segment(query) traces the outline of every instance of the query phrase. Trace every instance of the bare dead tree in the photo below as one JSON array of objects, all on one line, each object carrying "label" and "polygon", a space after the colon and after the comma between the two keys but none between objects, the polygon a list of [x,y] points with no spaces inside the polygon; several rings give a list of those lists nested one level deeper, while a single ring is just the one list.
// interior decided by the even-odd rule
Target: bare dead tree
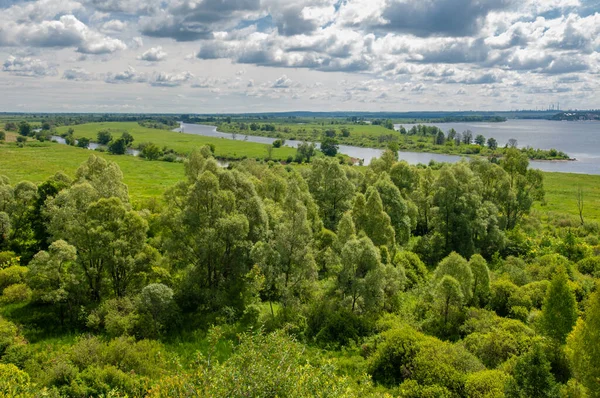
[{"label": "bare dead tree", "polygon": [[577,196],[577,203],[581,224],[582,226],[584,223],[584,219],[583,215],[584,207],[584,198],[583,191],[581,187],[578,187]]}]

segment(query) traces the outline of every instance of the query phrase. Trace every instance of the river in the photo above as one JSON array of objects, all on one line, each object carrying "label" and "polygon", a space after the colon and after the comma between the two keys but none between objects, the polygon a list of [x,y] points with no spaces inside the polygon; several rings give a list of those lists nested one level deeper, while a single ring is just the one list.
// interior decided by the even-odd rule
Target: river
[{"label": "river", "polygon": [[[520,146],[531,146],[535,148],[546,149],[554,148],[560,150],[577,159],[576,161],[532,161],[530,166],[544,171],[586,174],[600,174],[600,122],[559,122],[540,120],[510,120],[504,123],[457,123],[435,124],[445,131],[454,128],[458,133],[468,129],[473,131],[474,135],[483,134],[487,138],[494,137],[502,146],[511,138],[517,139]],[[400,160],[405,160],[410,164],[427,164],[431,161],[454,163],[463,158],[458,156],[416,152],[406,152],[400,151],[399,156]],[[354,158],[364,159],[364,164],[368,165],[372,159],[381,156],[383,150],[379,149],[340,145],[339,152]],[[218,132],[216,126],[189,124],[182,124],[184,133],[229,139],[233,139],[233,134]],[[237,134],[235,140],[267,144],[271,144],[276,138]],[[285,146],[297,147],[300,141],[286,140]],[[405,124],[404,127],[408,129],[413,125]]]}]

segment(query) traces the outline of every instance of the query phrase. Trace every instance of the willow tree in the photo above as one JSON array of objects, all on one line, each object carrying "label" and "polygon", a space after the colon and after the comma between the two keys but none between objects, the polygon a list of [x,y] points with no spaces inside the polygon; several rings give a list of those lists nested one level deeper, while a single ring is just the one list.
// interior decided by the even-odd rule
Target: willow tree
[{"label": "willow tree", "polygon": [[354,192],[354,186],[351,181],[347,178],[345,170],[339,163],[338,159],[318,159],[313,162],[308,179],[308,184],[310,191],[319,207],[321,217],[326,228],[334,231],[342,215],[351,207],[351,202]]}]

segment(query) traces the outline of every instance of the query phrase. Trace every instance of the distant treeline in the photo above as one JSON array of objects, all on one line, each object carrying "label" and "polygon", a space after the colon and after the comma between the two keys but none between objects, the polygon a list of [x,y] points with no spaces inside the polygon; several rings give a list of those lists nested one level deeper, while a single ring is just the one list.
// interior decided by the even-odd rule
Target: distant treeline
[{"label": "distant treeline", "polygon": [[590,120],[600,120],[600,109],[595,111],[576,111],[562,112],[558,114],[553,116],[551,120],[566,121]]}]

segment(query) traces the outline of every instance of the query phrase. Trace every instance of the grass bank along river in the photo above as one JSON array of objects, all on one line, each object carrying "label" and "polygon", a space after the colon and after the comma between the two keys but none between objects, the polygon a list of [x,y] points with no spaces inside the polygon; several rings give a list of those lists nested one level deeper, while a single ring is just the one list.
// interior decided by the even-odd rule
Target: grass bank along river
[{"label": "grass bank along river", "polygon": [[[219,132],[244,135],[249,134],[257,136],[294,140],[319,141],[324,137],[334,137],[340,144],[360,147],[377,148],[385,148],[392,144],[402,151],[436,153],[463,156],[502,156],[505,146],[510,138],[497,137],[493,134],[480,135],[476,125],[500,125],[504,123],[470,123],[469,127],[459,127],[451,134],[449,124],[431,124],[407,125],[403,128],[400,124],[395,125],[389,120],[382,124],[381,119],[373,122],[378,124],[356,123],[332,120],[317,120],[306,123],[300,123],[284,120],[245,122],[229,122],[221,120],[204,124],[216,125]],[[569,156],[561,146],[545,147],[534,145],[527,145],[520,148],[533,160],[570,160]],[[453,123],[458,126],[467,126],[467,123]],[[479,140],[482,136],[484,141]]]},{"label": "grass bank along river", "polygon": [[[573,161],[532,161],[532,167],[545,171],[584,174],[600,174],[600,141],[597,146],[590,150],[599,152],[594,156],[593,153]],[[182,124],[184,133],[189,134],[228,139],[256,143],[271,144],[276,138],[252,135],[227,133],[217,131],[217,127],[208,125],[188,124]],[[421,163],[426,164],[433,160],[437,162],[456,162],[463,158],[461,156],[422,152],[400,151],[399,157],[411,164],[416,164]],[[360,147],[345,145],[339,145],[339,152],[354,158],[364,159],[364,164],[369,164],[372,159],[380,156],[384,149]],[[295,147],[301,142],[297,140],[286,140],[285,146]],[[516,139],[522,138],[525,135],[521,132]],[[587,134],[594,134],[590,130]],[[600,135],[595,138],[600,139]]]}]

